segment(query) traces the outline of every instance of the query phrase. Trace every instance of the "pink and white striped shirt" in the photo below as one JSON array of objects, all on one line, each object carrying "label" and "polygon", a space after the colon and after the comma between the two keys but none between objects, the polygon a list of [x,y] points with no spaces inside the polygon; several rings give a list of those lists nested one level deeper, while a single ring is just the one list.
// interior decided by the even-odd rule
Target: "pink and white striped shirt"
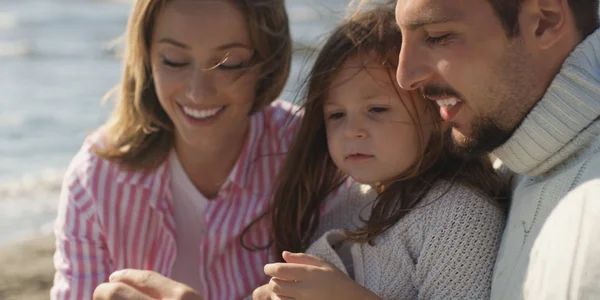
[{"label": "pink and white striped shirt", "polygon": [[[95,133],[86,139],[81,149],[71,162],[63,183],[55,229],[57,249],[54,258],[56,272],[50,299],[91,299],[94,289],[100,284],[107,281],[113,271],[126,268],[152,270],[169,277],[177,254],[175,225],[169,163],[168,159],[153,172],[127,171],[120,169],[117,164],[100,158],[93,153],[92,146],[101,144],[101,134]],[[235,166],[217,198],[209,202],[203,215],[207,227],[199,248],[200,264],[204,299],[240,299],[268,280],[263,271],[263,266],[274,259],[269,251],[250,251],[243,248],[240,239],[243,230],[268,204],[276,175],[283,163],[299,119],[296,107],[280,100],[252,116],[248,139]],[[265,220],[254,227],[245,240],[247,245],[265,245],[270,235],[269,223]]]}]

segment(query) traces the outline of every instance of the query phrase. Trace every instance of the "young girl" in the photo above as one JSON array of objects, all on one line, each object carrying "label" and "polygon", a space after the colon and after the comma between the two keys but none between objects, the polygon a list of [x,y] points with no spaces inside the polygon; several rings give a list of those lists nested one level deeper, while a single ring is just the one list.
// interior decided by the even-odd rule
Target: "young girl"
[{"label": "young girl", "polygon": [[[51,299],[91,299],[95,288],[107,280],[113,271],[126,268],[152,270],[193,287],[206,299],[239,299],[268,280],[261,268],[270,260],[267,251],[248,251],[240,241],[241,231],[264,210],[271,196],[272,184],[293,136],[296,119],[294,107],[276,99],[282,90],[289,73],[291,57],[291,39],[283,0],[222,0],[208,1],[186,0],[135,0],[129,21],[123,74],[115,111],[107,124],[89,136],[69,167],[64,182],[55,229],[57,248],[54,260],[56,273]],[[268,224],[257,224],[247,236],[247,243],[262,244],[271,236]]]},{"label": "young girl", "polygon": [[[291,148],[275,193],[271,212],[276,250],[286,262],[265,265],[265,273],[272,277],[270,283],[256,290],[254,298],[328,299],[489,299],[492,271],[505,219],[500,201],[504,199],[506,184],[495,174],[488,158],[466,161],[453,155],[445,142],[445,125],[440,120],[433,102],[423,99],[419,93],[400,90],[394,76],[402,39],[395,23],[393,9],[385,6],[355,15],[337,28],[322,49],[311,72],[304,118],[301,123],[296,141]],[[328,232],[308,248],[311,238],[318,229],[320,209],[331,187],[339,184],[347,176],[369,185],[378,193],[377,199],[364,210],[370,212],[359,229],[351,231],[336,230]]]}]

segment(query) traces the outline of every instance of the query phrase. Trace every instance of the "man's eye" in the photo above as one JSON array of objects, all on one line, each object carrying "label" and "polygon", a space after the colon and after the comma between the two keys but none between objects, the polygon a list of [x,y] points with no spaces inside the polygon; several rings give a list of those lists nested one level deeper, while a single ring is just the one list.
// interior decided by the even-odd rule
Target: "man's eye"
[{"label": "man's eye", "polygon": [[448,42],[452,39],[453,35],[451,34],[443,34],[445,35],[437,36],[428,36],[426,39],[426,43],[430,45],[440,45]]}]

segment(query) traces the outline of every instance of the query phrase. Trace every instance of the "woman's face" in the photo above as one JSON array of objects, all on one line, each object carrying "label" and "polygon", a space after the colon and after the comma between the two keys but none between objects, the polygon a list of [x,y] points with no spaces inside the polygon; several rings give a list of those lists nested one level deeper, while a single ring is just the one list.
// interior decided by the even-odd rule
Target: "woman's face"
[{"label": "woman's face", "polygon": [[157,15],[150,48],[152,74],[157,95],[161,105],[174,124],[177,145],[185,144],[195,147],[203,147],[243,138],[249,123],[249,112],[255,99],[255,93],[258,76],[255,68],[248,68],[255,53],[244,15],[232,1],[218,0],[173,0],[167,2]]}]

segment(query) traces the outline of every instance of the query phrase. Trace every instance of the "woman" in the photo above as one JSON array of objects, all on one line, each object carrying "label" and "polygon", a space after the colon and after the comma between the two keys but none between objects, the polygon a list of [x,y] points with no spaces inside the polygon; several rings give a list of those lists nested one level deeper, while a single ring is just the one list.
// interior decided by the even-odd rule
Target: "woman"
[{"label": "woman", "polygon": [[[292,138],[297,117],[293,106],[276,99],[282,91],[290,69],[291,39],[283,0],[136,0],[128,22],[124,70],[115,110],[107,123],[88,137],[68,169],[63,186],[55,229],[57,244],[55,259],[56,274],[51,299],[90,299],[96,287],[107,280],[112,271],[127,268],[151,270],[192,286],[207,299],[239,299],[267,280],[262,267],[272,259],[267,251],[249,251],[240,240],[243,229],[264,210],[268,202],[272,184]],[[245,237],[245,244],[264,244],[270,236],[269,224],[259,223]]]}]

